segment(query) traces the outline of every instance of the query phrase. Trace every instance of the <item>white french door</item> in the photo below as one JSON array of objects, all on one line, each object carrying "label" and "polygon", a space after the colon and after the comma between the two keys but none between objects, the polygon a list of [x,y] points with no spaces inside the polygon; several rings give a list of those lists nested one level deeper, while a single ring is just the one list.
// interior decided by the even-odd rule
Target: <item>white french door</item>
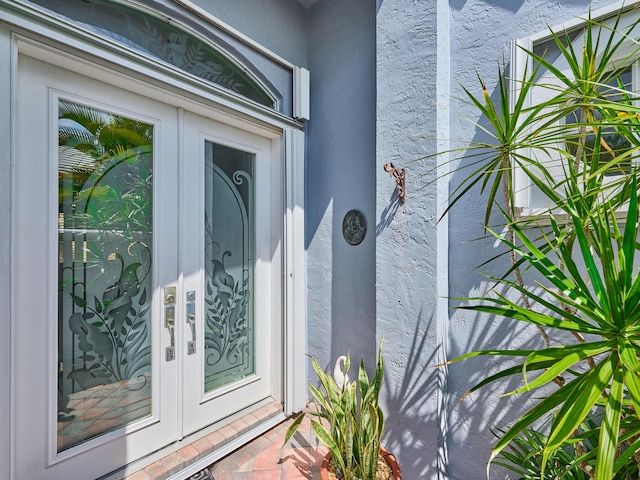
[{"label": "white french door", "polygon": [[192,113],[173,96],[161,101],[101,82],[97,68],[87,77],[22,55],[18,60],[13,208],[14,295],[12,321],[14,364],[14,478],[79,478],[97,478],[271,396],[280,394],[282,294],[281,290],[282,188],[281,162],[271,139],[254,132]]},{"label": "white french door", "polygon": [[183,420],[184,433],[188,434],[202,427],[202,418],[225,417],[270,395],[279,375],[280,347],[280,327],[272,319],[281,317],[281,244],[282,226],[281,171],[272,159],[271,143],[268,139],[192,113],[184,112],[184,163],[181,236],[181,271],[185,302],[185,336],[183,343],[187,353],[184,359],[184,382],[194,387],[185,389]]}]

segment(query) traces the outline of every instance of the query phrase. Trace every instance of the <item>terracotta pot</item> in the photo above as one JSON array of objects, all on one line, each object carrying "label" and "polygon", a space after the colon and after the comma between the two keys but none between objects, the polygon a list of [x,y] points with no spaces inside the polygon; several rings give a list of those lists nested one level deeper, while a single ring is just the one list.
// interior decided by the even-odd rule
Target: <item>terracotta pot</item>
[{"label": "terracotta pot", "polygon": [[[401,472],[397,461],[394,455],[387,450],[381,447],[380,453],[383,457],[392,470],[392,480],[401,480]],[[329,480],[328,470],[331,459],[331,453],[329,452],[324,458],[321,466],[320,473],[320,480]]]}]

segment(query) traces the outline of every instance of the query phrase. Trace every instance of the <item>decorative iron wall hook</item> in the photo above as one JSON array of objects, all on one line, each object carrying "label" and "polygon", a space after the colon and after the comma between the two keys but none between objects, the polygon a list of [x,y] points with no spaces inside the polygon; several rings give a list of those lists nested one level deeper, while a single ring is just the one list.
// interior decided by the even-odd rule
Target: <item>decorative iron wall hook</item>
[{"label": "decorative iron wall hook", "polygon": [[391,161],[388,165],[386,162],[383,166],[384,170],[389,173],[391,177],[395,178],[398,195],[400,201],[403,205],[405,202],[405,196],[406,192],[405,187],[405,168],[398,169]]}]

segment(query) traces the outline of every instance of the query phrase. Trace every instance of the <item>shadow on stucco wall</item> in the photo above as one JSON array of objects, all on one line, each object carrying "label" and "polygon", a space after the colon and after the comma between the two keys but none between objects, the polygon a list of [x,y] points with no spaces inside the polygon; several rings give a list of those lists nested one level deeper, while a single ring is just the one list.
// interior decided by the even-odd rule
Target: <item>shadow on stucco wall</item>
[{"label": "shadow on stucco wall", "polygon": [[376,226],[375,235],[376,237],[380,235],[382,231],[391,225],[401,205],[401,203],[396,188],[392,192],[392,193],[387,206],[383,210],[380,215],[379,221]]},{"label": "shadow on stucco wall", "polygon": [[[479,186],[468,191],[464,199],[449,211],[449,225],[451,236],[449,262],[450,310],[448,358],[452,359],[471,351],[514,348],[529,349],[539,348],[542,344],[541,338],[533,325],[455,308],[470,302],[454,299],[505,294],[518,301],[519,297],[498,288],[494,282],[481,275],[485,274],[498,278],[509,272],[510,263],[502,243],[485,234],[482,225],[488,196],[481,194]],[[467,391],[483,379],[517,363],[511,357],[485,356],[465,360],[449,366],[448,385],[449,404],[448,437],[449,471],[451,479],[459,480],[485,477],[478,469],[486,465],[497,439],[491,431],[497,427],[503,429],[511,424],[533,405],[534,399],[541,392],[511,396],[502,396],[522,385],[518,376],[488,385],[466,398]],[[477,152],[462,157],[451,179],[451,191],[462,184],[471,171],[479,167]],[[491,129],[484,118],[471,118],[478,126],[469,141],[479,144],[495,141],[484,132]],[[509,478],[501,467],[491,466],[489,479]],[[489,222],[497,226],[502,220],[497,210]],[[481,96],[480,84],[465,85],[473,92]],[[525,279],[527,285],[535,285],[536,278],[529,274]],[[496,87],[491,93],[492,101],[498,102],[499,93]],[[490,87],[496,76],[488,74],[486,80]],[[468,106],[464,104],[465,113],[469,118]],[[456,130],[462,132],[468,131],[463,127]],[[495,227],[500,233],[501,227]]]},{"label": "shadow on stucco wall", "polygon": [[[307,352],[324,367],[332,370],[336,358],[349,352],[355,367],[361,355],[368,366],[375,364],[376,340],[375,240],[376,208],[375,186],[376,174],[376,116],[375,25],[374,4],[367,0],[321,0],[310,9],[308,35],[312,118],[307,125],[306,197],[305,228],[307,259]],[[345,214],[352,209],[359,210],[365,217],[368,232],[360,245],[349,245],[343,237],[342,225]],[[316,382],[314,372],[308,365],[310,381]]]},{"label": "shadow on stucco wall", "polygon": [[386,448],[400,457],[401,468],[405,472],[420,472],[423,478],[436,474],[437,468],[435,461],[437,449],[436,434],[425,435],[425,432],[434,431],[438,419],[432,407],[439,383],[438,372],[433,366],[436,362],[437,351],[433,350],[429,351],[430,346],[426,332],[432,331],[435,323],[433,317],[427,321],[423,319],[421,313],[420,318],[416,319],[414,330],[406,334],[411,334],[411,344],[409,349],[401,352],[385,351],[386,376],[392,375],[397,371],[402,372],[402,380],[385,381],[385,391],[386,433],[382,443]]}]

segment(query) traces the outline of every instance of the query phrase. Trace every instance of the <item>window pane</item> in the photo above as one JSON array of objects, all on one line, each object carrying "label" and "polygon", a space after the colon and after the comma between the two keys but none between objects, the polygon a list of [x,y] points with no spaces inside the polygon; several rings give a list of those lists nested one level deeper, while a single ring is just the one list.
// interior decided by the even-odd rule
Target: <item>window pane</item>
[{"label": "window pane", "polygon": [[90,29],[97,34],[111,39],[125,46],[159,59],[205,80],[271,108],[275,107],[274,99],[242,67],[215,48],[164,20],[112,1],[98,0],[30,0],[63,16],[85,29]]},{"label": "window pane", "polygon": [[[576,154],[579,147],[583,148],[585,163],[590,166],[597,161],[599,166],[604,166],[631,149],[630,135],[628,122],[620,123],[618,115],[618,110],[607,107],[607,102],[619,102],[625,99],[622,90],[632,91],[632,70],[630,66],[626,68],[611,72],[598,90],[601,98],[593,101],[593,108],[586,109],[578,108],[565,118],[565,124],[569,126],[574,124],[577,132],[581,122],[587,122],[589,126],[582,137],[578,136],[567,139],[567,148],[572,155]],[[626,156],[619,162],[611,164],[604,173],[607,176],[621,175],[630,172],[632,164],[632,157]],[[600,123],[599,137],[597,137],[594,128]],[[626,95],[627,103],[632,105],[632,100]],[[595,150],[597,140],[599,149]]]}]

